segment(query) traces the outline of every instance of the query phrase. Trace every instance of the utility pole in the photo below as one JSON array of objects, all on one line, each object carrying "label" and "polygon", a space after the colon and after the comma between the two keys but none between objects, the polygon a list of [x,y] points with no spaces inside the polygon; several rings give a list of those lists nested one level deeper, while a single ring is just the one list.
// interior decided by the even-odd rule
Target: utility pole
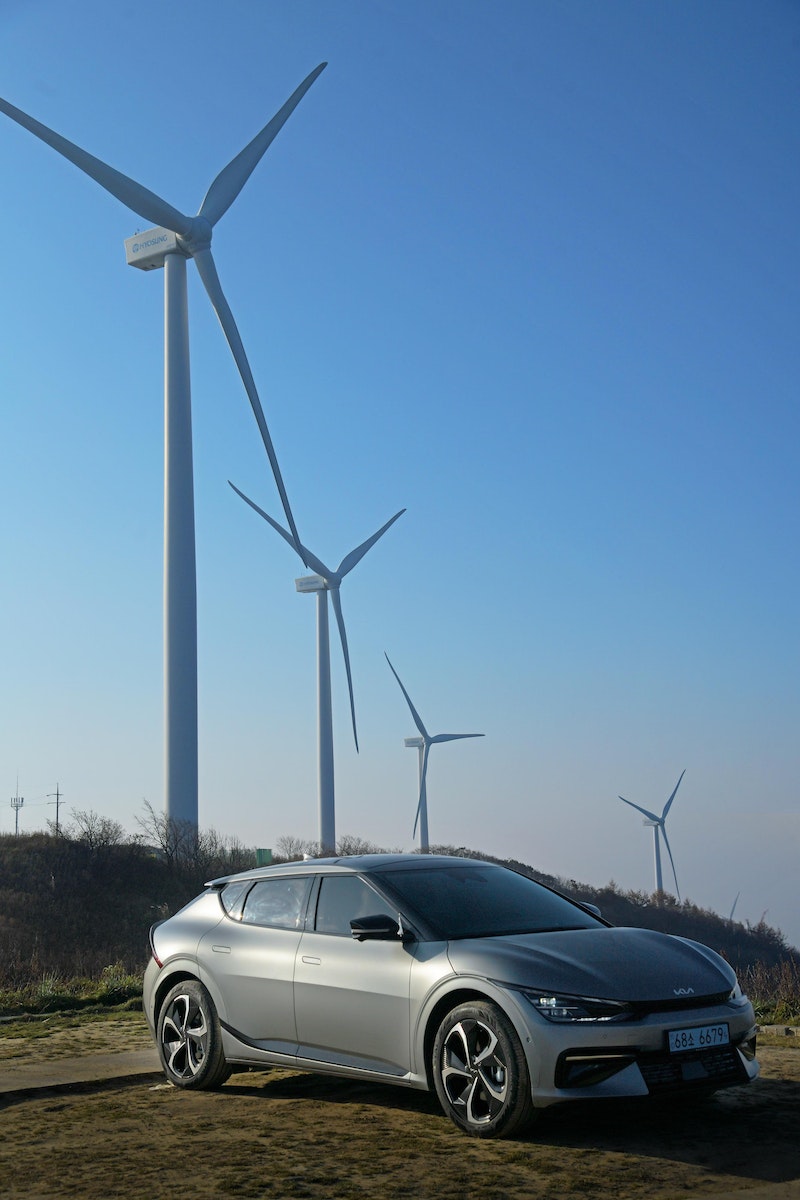
[{"label": "utility pole", "polygon": [[56,791],[57,792],[48,794],[48,797],[55,796],[55,801],[50,801],[50,803],[55,803],[56,808],[55,831],[57,837],[60,833],[59,818],[60,803],[61,795],[58,782],[57,784]]},{"label": "utility pole", "polygon": [[19,810],[24,804],[24,798],[20,797],[18,793],[18,778],[17,780],[16,795],[11,798],[11,806],[15,811],[15,837],[18,837],[19,815]]}]

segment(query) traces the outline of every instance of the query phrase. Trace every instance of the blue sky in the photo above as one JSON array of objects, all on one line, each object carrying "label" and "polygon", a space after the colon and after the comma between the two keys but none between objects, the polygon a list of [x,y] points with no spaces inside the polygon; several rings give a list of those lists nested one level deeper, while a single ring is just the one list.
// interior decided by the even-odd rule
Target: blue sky
[{"label": "blue sky", "polygon": [[[0,95],[191,213],[214,177],[320,60],[329,63],[214,233],[214,257],[251,361],[302,538],[321,558],[335,563],[404,505],[408,511],[343,584],[362,748],[353,752],[341,659],[333,658],[338,831],[411,849],[417,762],[402,740],[416,731],[382,654],[387,651],[431,731],[485,732],[486,737],[434,748],[429,774],[430,839],[518,857],[566,878],[652,889],[651,836],[617,794],[659,810],[686,768],[668,826],[683,895],[722,912],[778,925],[798,945],[798,500],[800,7],[785,0],[447,3],[443,1],[119,3],[6,0],[0,15]],[[143,222],[5,117],[0,139],[4,167],[0,382],[4,483],[0,768],[8,798],[0,804],[0,830],[12,830],[17,773],[24,829],[44,827],[57,782],[68,808],[98,810],[134,831],[143,800],[162,805],[162,274],[129,271],[122,244]],[[314,601],[294,591],[298,565],[289,548],[229,490],[229,477],[277,518],[280,504],[233,361],[193,269],[189,271],[199,600],[200,822],[258,845],[316,833]]]}]

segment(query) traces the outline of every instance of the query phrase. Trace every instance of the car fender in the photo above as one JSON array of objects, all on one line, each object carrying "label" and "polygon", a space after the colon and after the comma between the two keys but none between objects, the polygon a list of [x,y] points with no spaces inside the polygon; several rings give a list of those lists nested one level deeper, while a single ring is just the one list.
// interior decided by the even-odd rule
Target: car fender
[{"label": "car fender", "polygon": [[429,1058],[436,1032],[446,1013],[454,1007],[471,999],[486,999],[502,1010],[513,1026],[526,1057],[532,1087],[539,1081],[540,1060],[533,1032],[531,1016],[517,992],[481,975],[452,974],[433,985],[419,1008],[416,1025],[412,1032],[412,1038],[415,1072],[423,1076],[429,1074]]},{"label": "car fender", "polygon": [[227,1021],[227,1010],[223,994],[219,988],[213,976],[197,960],[196,965],[196,970],[197,976],[209,993],[218,1015],[219,1019],[223,1022]]},{"label": "car fender", "polygon": [[163,997],[175,983],[187,978],[192,978],[202,983],[210,995],[218,1015],[223,1019],[225,1015],[224,1001],[213,980],[202,969],[197,959],[183,954],[165,962],[154,985],[152,1000],[153,1022],[157,1028],[159,1014],[155,996]]}]

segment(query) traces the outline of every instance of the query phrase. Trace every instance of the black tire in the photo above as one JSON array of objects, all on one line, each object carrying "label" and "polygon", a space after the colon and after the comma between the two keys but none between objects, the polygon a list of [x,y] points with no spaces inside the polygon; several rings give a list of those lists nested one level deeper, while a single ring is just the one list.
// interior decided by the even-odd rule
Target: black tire
[{"label": "black tire", "polygon": [[470,1135],[483,1138],[506,1137],[520,1130],[533,1119],[534,1113],[527,1062],[515,1030],[501,1008],[488,1001],[476,1001],[460,1005],[447,1014],[438,1030],[433,1049],[433,1074],[436,1091],[443,1110],[457,1126]]},{"label": "black tire", "polygon": [[213,1089],[225,1082],[231,1072],[223,1053],[220,1025],[214,1005],[205,987],[196,980],[184,980],[171,989],[161,1005],[157,1028],[157,1047],[166,1078],[177,1086],[189,1089]]}]

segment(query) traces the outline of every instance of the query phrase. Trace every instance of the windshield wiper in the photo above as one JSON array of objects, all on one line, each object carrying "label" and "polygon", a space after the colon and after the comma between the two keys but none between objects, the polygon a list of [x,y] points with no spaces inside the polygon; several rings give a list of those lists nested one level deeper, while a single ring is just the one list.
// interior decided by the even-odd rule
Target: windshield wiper
[{"label": "windshield wiper", "polygon": [[554,926],[533,930],[528,932],[537,933],[562,932],[567,931],[579,931],[594,928],[591,926]]},{"label": "windshield wiper", "polygon": [[528,926],[520,928],[513,928],[501,930],[484,930],[453,933],[448,935],[447,940],[453,941],[458,940],[470,940],[497,937],[509,937],[529,935],[535,935],[543,933],[584,930],[595,927],[591,926],[569,926],[533,927]]}]

